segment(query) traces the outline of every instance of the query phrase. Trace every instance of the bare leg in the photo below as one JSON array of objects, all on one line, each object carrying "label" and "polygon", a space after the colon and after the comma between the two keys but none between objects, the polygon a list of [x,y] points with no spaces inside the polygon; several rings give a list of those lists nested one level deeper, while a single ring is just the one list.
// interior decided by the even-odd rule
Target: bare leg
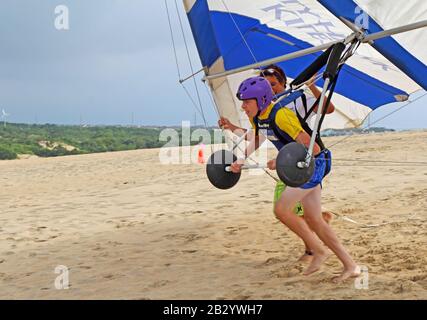
[{"label": "bare leg", "polygon": [[[303,240],[307,247],[313,250],[313,262],[304,274],[307,275],[312,273],[318,270],[323,262],[328,256],[327,252],[318,238],[312,231],[305,221],[305,220],[295,215],[293,211],[294,205],[312,191],[308,190],[293,188],[288,187],[284,192],[275,206],[275,213],[278,219],[287,226]],[[317,262],[312,266],[314,261]]]},{"label": "bare leg", "polygon": [[336,278],[337,281],[342,281],[350,277],[359,275],[360,271],[358,267],[339,240],[330,226],[325,221],[322,216],[321,207],[321,190],[320,185],[310,190],[314,191],[308,196],[303,198],[302,201],[305,211],[305,218],[310,227],[326,245],[329,248],[334,252],[341,261],[343,263],[344,269],[340,277]]},{"label": "bare leg", "polygon": [[[298,261],[303,262],[309,262],[311,261],[313,256],[313,252],[305,242],[304,241],[305,248],[305,252],[300,258]],[[333,214],[328,211],[323,211],[322,214],[323,218],[325,221],[328,225],[333,218]]]},{"label": "bare leg", "polygon": [[[313,250],[311,250],[307,243],[303,240],[305,247],[305,251],[303,255],[298,259],[298,261],[307,263],[311,261],[313,257]],[[303,219],[303,217],[300,218]]]}]

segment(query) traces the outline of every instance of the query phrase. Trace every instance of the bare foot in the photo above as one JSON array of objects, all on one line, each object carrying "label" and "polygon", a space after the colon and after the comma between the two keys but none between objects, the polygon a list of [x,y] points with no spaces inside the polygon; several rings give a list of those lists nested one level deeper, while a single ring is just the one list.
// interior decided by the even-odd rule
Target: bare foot
[{"label": "bare foot", "polygon": [[323,211],[322,214],[323,218],[325,221],[325,222],[329,224],[330,222],[333,218],[333,214],[331,212],[327,211]]},{"label": "bare foot", "polygon": [[350,278],[355,278],[361,275],[361,270],[360,266],[356,265],[349,268],[345,268],[341,274],[341,275],[334,278],[333,277],[333,282],[335,283],[339,283],[344,281]]},{"label": "bare foot", "polygon": [[313,254],[308,251],[306,251],[298,260],[298,262],[302,262],[307,263],[311,262],[313,258]]},{"label": "bare foot", "polygon": [[321,265],[325,262],[330,255],[330,253],[326,250],[322,251],[316,252],[313,254],[313,256],[312,260],[309,266],[304,273],[304,275],[308,276],[309,275],[320,270]]}]

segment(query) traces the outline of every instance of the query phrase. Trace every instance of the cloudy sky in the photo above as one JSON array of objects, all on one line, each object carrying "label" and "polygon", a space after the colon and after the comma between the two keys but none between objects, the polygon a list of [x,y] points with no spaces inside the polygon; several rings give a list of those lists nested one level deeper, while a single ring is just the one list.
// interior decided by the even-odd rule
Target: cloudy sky
[{"label": "cloudy sky", "polygon": [[[0,0],[0,109],[5,109],[11,122],[77,124],[81,122],[92,124],[131,124],[133,118],[134,124],[147,125],[175,125],[184,120],[195,120],[195,108],[179,84],[164,1],[142,0]],[[427,128],[427,97],[424,98],[380,122],[377,126],[386,126],[398,129]],[[190,72],[173,0],[169,0],[182,74],[187,76]],[[55,29],[55,8],[59,5],[65,5],[69,8],[70,29],[66,31]],[[209,125],[216,123],[216,116],[204,86],[200,84],[203,103]],[[186,19],[182,15],[194,68],[201,68]],[[373,121],[396,109],[400,105],[383,108],[373,114]],[[193,83],[188,81],[187,86],[195,98]],[[201,125],[201,117],[197,114],[197,122]],[[182,14],[181,0],[177,0]]]}]

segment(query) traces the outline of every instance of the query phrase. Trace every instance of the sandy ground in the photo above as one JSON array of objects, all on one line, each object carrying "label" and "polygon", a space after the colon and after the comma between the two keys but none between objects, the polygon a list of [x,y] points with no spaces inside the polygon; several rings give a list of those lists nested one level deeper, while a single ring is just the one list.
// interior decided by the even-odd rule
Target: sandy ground
[{"label": "sandy ground", "polygon": [[[329,259],[320,272],[308,277],[302,275],[305,266],[297,261],[303,250],[302,242],[275,219],[272,212],[273,180],[267,176],[243,174],[238,186],[228,191],[217,190],[208,183],[203,165],[159,165],[158,150],[137,151],[42,159],[33,159],[0,162],[0,298],[7,299],[301,299],[427,299],[427,167],[417,165],[362,167],[349,163],[336,161],[333,171],[324,183],[323,202],[325,208],[365,224],[387,224],[373,228],[366,228],[338,219],[332,222],[333,227],[359,264],[368,267],[364,279],[365,289],[358,289],[353,279],[337,285],[331,282],[331,278],[342,269],[335,256]],[[332,148],[335,159],[377,159],[400,161],[427,161],[427,132],[408,132],[358,136],[352,137]],[[69,269],[69,290],[55,289],[56,269],[61,264]],[[329,146],[343,137],[337,137],[325,140]]]}]

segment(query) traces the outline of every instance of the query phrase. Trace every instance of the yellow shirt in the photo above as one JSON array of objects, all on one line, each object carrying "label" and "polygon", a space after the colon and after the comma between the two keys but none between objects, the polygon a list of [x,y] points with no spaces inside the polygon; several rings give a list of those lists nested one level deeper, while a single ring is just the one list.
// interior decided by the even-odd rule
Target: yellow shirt
[{"label": "yellow shirt", "polygon": [[[299,134],[303,131],[303,129],[298,118],[294,112],[288,108],[284,107],[279,110],[276,114],[275,122],[278,128],[288,134],[291,138],[295,140]],[[270,104],[270,105],[263,114],[259,116],[259,120],[267,120],[275,104]],[[255,130],[255,125],[252,118],[250,121]]]}]

